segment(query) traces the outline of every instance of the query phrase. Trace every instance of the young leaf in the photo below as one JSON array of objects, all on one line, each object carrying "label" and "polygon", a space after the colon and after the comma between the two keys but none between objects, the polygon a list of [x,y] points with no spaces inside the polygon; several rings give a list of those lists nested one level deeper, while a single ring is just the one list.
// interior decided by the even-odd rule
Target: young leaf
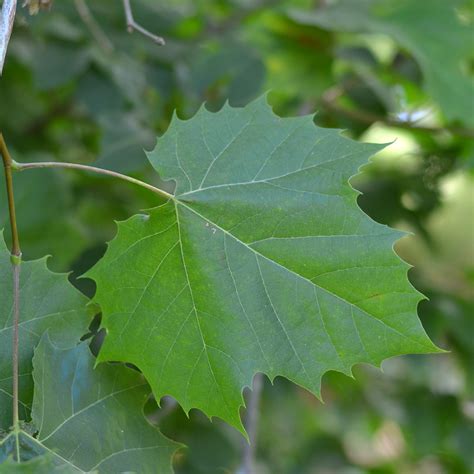
[{"label": "young leaf", "polygon": [[38,431],[37,440],[24,432],[19,432],[19,442],[14,431],[0,444],[0,460],[16,455],[18,442],[21,461],[25,461],[40,455],[47,454],[56,466],[71,472],[98,472],[102,473],[135,472],[140,467],[140,473],[172,473],[171,457],[179,445],[169,440],[147,422],[143,414],[143,406],[149,394],[149,389],[141,374],[121,365],[102,365],[94,370],[94,359],[87,344],[83,343],[71,349],[60,349],[51,343],[49,337],[45,335],[36,349],[33,361],[34,368],[35,392],[32,417]]},{"label": "young leaf", "polygon": [[422,353],[438,351],[426,335],[415,312],[421,296],[407,281],[407,266],[392,250],[393,244],[402,234],[371,220],[357,207],[356,194],[346,181],[382,146],[356,143],[341,136],[339,132],[315,127],[311,117],[278,118],[262,98],[244,108],[236,109],[228,106],[213,114],[203,108],[189,122],[176,118],[148,158],[162,178],[176,180],[176,196],[165,204],[119,224],[117,237],[111,242],[105,256],[88,274],[97,282],[96,301],[102,306],[104,326],[108,333],[98,359],[127,361],[139,366],[150,383],[157,399],[168,393],[177,399],[186,411],[197,407],[210,416],[218,416],[243,431],[239,414],[244,386],[249,386],[255,373],[263,372],[273,379],[279,374],[319,395],[322,375],[330,369],[350,373],[354,364],[364,362],[378,365],[385,358],[404,353]]},{"label": "young leaf", "polygon": [[[33,351],[43,333],[49,329],[52,338],[60,347],[67,347],[74,344],[86,333],[90,320],[86,308],[87,298],[78,291],[69,283],[65,274],[52,273],[47,267],[47,258],[23,262],[21,266],[20,283],[20,306],[21,318],[19,332],[20,343],[19,356],[20,417],[24,419],[28,418],[33,394],[33,382],[31,376]],[[12,330],[12,322],[13,288],[10,256],[3,239],[3,234],[0,230],[0,395],[0,428],[6,430],[12,424]]]}]

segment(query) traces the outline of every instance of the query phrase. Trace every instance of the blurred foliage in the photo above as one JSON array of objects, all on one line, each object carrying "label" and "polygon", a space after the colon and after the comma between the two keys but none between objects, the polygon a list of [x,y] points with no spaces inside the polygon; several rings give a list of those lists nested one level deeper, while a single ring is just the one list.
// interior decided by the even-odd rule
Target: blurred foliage
[{"label": "blurred foliage", "polygon": [[[324,378],[324,405],[302,390],[282,379],[266,384],[261,405],[257,458],[259,473],[330,474],[460,474],[473,472],[474,414],[474,173],[474,94],[474,4],[467,0],[175,0],[171,2],[133,1],[135,20],[167,41],[163,48],[137,33],[127,33],[122,5],[115,1],[88,2],[89,17],[76,8],[82,1],[55,1],[51,9],[32,16],[20,6],[0,86],[0,127],[15,159],[21,161],[56,160],[86,163],[128,173],[160,186],[142,151],[153,148],[155,137],[165,131],[174,112],[184,119],[193,115],[204,100],[215,111],[228,99],[232,105],[243,105],[270,88],[270,101],[280,115],[318,113],[314,121],[323,126],[342,128],[355,139],[393,143],[352,181],[362,193],[358,203],[376,220],[417,234],[401,240],[396,250],[416,267],[410,272],[412,282],[430,298],[418,307],[429,336],[450,353],[439,356],[402,357],[383,363],[384,373],[367,365],[354,368],[354,380],[333,372]],[[26,259],[51,254],[52,269],[73,271],[71,278],[89,296],[95,291],[90,281],[74,279],[99,259],[116,229],[113,221],[159,203],[156,196],[114,180],[72,172],[40,170],[15,176],[20,232]],[[190,446],[175,457],[177,474],[238,472],[244,440],[220,421],[211,422],[195,411],[189,419],[169,400],[160,411],[150,402],[147,413],[167,435]],[[6,215],[4,187],[0,187],[0,225],[5,227]]]}]

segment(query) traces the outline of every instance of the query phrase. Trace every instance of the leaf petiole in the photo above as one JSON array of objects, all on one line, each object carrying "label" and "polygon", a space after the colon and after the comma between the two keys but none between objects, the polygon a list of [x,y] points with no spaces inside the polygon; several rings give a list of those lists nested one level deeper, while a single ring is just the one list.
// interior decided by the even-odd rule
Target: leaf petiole
[{"label": "leaf petiole", "polygon": [[147,189],[167,199],[174,199],[173,195],[161,189],[137,179],[117,172],[92,166],[74,163],[58,162],[47,162],[25,163],[20,163],[12,161],[11,169],[17,171],[21,171],[29,169],[50,168],[60,168],[80,170],[113,177],[132,183]]}]

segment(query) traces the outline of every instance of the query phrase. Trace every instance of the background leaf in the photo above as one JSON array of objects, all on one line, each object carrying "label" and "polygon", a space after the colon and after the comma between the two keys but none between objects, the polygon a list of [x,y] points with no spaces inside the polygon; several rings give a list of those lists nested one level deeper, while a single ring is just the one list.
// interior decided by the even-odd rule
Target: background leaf
[{"label": "background leaf", "polygon": [[[71,183],[65,180],[54,170],[41,170],[44,172],[22,173],[15,175],[15,201],[18,217],[18,226],[21,233],[21,242],[24,249],[23,257],[28,260],[38,258],[54,252],[54,256],[49,263],[54,270],[60,270],[68,269],[71,262],[79,256],[87,242],[86,235],[78,219],[74,214],[74,199]],[[8,210],[5,206],[0,209],[0,228],[9,228]],[[23,160],[36,161],[52,159],[50,155],[37,154],[22,158]],[[3,179],[0,183],[0,197],[3,203],[7,201]],[[71,246],[63,245],[66,239],[75,243]],[[48,226],[44,227],[45,220],[49,222]],[[5,236],[9,244],[9,233]],[[43,239],[38,239],[38,235],[43,235]],[[35,197],[31,198],[33,192]]]},{"label": "background leaf", "polygon": [[[94,359],[86,342],[70,349],[61,349],[52,344],[49,337],[45,335],[35,351],[34,366],[35,393],[32,418],[38,431],[36,440],[24,432],[20,434],[22,441],[20,449],[22,461],[44,452],[49,453],[56,466],[68,466],[72,472],[98,472],[103,473],[134,472],[139,465],[141,473],[172,473],[171,457],[179,445],[169,440],[147,422],[143,415],[143,406],[149,394],[147,384],[138,372],[120,365],[102,365],[94,370]],[[15,452],[16,446],[13,432],[0,446],[0,458]]]},{"label": "background leaf", "polygon": [[[49,330],[51,337],[59,347],[67,347],[73,345],[86,333],[90,319],[85,306],[88,300],[68,282],[66,275],[53,273],[47,268],[47,258],[39,260],[23,262],[21,266],[20,283],[20,301],[21,317],[19,337],[20,341],[19,364],[20,418],[28,420],[33,394],[33,382],[31,377],[33,352],[43,333]],[[12,414],[11,410],[12,400],[12,316],[13,290],[10,254],[5,245],[2,232],[0,234],[0,314],[0,383],[0,428],[5,430],[12,424]]]},{"label": "background leaf", "polygon": [[[469,64],[473,61],[472,28],[461,21],[457,9],[466,3],[462,0],[428,0],[421,2],[410,0],[362,0],[355,2],[351,0],[339,0],[327,8],[317,11],[294,12],[292,17],[305,24],[319,25],[323,28],[339,31],[380,33],[388,35],[410,52],[419,64],[424,74],[426,89],[439,104],[448,120],[464,122],[474,127],[474,115],[472,111],[472,101],[465,99],[474,96],[474,80]],[[444,41],[432,41],[440,35]]]}]

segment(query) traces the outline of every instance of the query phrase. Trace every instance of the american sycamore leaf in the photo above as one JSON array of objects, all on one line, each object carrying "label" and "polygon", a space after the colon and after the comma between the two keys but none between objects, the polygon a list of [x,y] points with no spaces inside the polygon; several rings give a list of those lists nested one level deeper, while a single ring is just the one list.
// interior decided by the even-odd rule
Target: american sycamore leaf
[{"label": "american sycamore leaf", "polygon": [[[33,351],[45,331],[49,330],[52,339],[61,347],[73,346],[87,332],[90,321],[90,317],[86,309],[87,298],[70,284],[66,274],[52,273],[47,266],[47,258],[22,262],[20,280],[20,303],[21,319],[19,329],[20,348],[19,353],[19,368],[20,418],[27,419],[30,411],[33,393],[33,381],[31,376]],[[0,429],[7,430],[12,423],[12,326],[13,286],[10,254],[3,239],[3,234],[0,230]]]},{"label": "american sycamore leaf", "polygon": [[101,305],[107,335],[98,360],[128,361],[139,367],[151,385],[156,399],[168,394],[176,398],[186,411],[197,407],[210,417],[217,416],[244,432],[238,412],[243,403],[242,392],[258,371],[272,379],[282,375],[319,396],[322,375],[330,369],[350,374],[352,365],[362,362],[379,365],[383,359],[401,354],[437,352],[418,320],[416,309],[421,296],[406,279],[408,266],[393,252],[393,243],[404,234],[370,220],[356,205],[357,194],[347,182],[381,145],[358,143],[342,137],[339,131],[315,127],[312,117],[280,118],[273,114],[264,97],[243,108],[225,107],[216,114],[201,108],[195,117],[185,122],[175,116],[168,130],[147,157],[163,179],[176,181],[175,196],[164,204],[118,224],[118,233],[104,256],[87,275],[97,281],[96,301]]},{"label": "american sycamore leaf", "polygon": [[150,392],[147,384],[139,372],[117,364],[104,364],[94,369],[95,361],[86,342],[69,349],[61,349],[53,345],[46,333],[36,350],[33,361],[35,388],[32,419],[39,432],[35,438],[23,431],[10,433],[0,445],[0,462],[17,461],[18,451],[22,462],[40,457],[41,462],[53,464],[57,472],[73,473],[96,472],[103,474],[115,474],[125,472],[136,472],[138,465],[140,474],[172,473],[171,458],[179,445],[166,438],[144,418],[143,407]]}]

